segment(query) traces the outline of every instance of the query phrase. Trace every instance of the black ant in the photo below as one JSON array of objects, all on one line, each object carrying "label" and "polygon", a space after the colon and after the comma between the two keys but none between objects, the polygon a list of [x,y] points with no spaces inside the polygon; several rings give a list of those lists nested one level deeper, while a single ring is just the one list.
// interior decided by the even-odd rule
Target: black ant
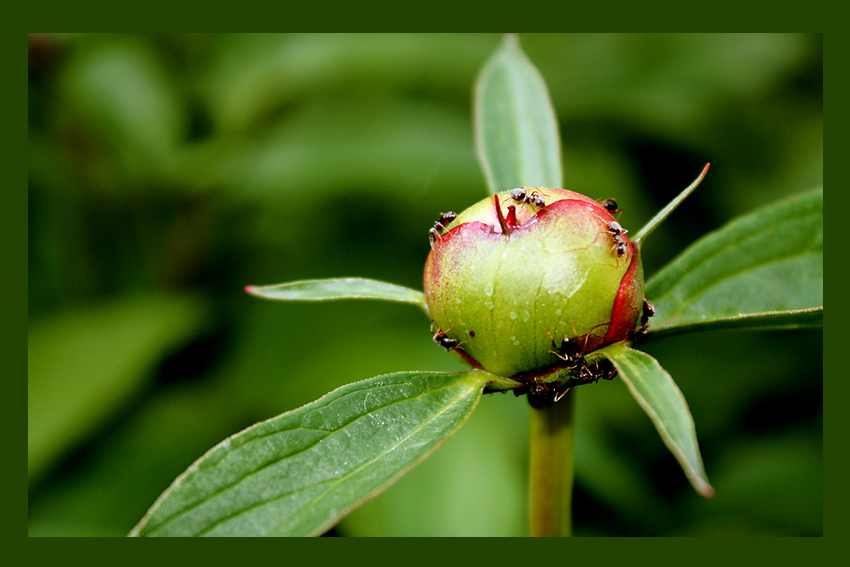
[{"label": "black ant", "polygon": [[544,407],[549,404],[557,402],[561,400],[571,388],[551,383],[539,382],[534,382],[514,390],[516,396],[522,395],[527,393],[530,406],[538,409]]},{"label": "black ant", "polygon": [[611,234],[614,241],[614,245],[611,250],[612,251],[616,250],[617,256],[620,257],[627,251],[627,242],[621,237],[629,231],[623,228],[617,221],[610,221],[608,224],[608,232]]},{"label": "black ant", "polygon": [[655,309],[653,305],[649,300],[645,298],[642,310],[641,323],[642,327],[648,326],[648,319],[655,315]]},{"label": "black ant", "polygon": [[619,213],[623,211],[619,209],[617,203],[614,199],[610,198],[609,199],[601,200],[599,201],[603,208],[605,208],[611,215]]},{"label": "black ant", "polygon": [[512,199],[520,203],[531,204],[539,208],[543,208],[546,205],[544,197],[536,191],[531,191],[530,194],[524,186],[520,188],[514,189],[509,193]]},{"label": "black ant", "polygon": [[550,352],[567,363],[568,366],[575,366],[581,361],[584,353],[584,349],[575,339],[571,339],[567,336],[565,336],[560,347],[556,350]]},{"label": "black ant", "polygon": [[457,214],[453,212],[449,211],[450,212],[441,213],[439,219],[436,224],[443,228],[453,221],[457,218]]},{"label": "black ant", "polygon": [[[611,380],[617,375],[617,370],[610,361],[604,358],[598,358],[593,361],[593,369],[591,369],[582,358],[582,364],[574,378],[582,381],[595,383],[602,379],[607,380]],[[600,366],[600,360],[602,364]]]},{"label": "black ant", "polygon": [[[446,335],[447,331],[439,330],[433,335],[433,340],[443,347],[447,350],[457,349],[461,345],[465,343],[465,341],[459,343],[457,340]],[[451,330],[451,326],[450,328],[447,330]]]},{"label": "black ant", "polygon": [[[581,335],[577,335],[571,338],[567,334],[563,340],[560,347],[557,347],[554,338],[544,326],[544,329],[552,342],[552,344],[557,350],[548,351],[566,362],[568,367],[575,367],[584,361],[583,357],[587,350],[589,340],[594,329],[607,324],[606,322],[593,327],[590,332]],[[576,333],[574,325],[572,333]]]},{"label": "black ant", "polygon": [[429,230],[429,238],[432,248],[437,241],[441,240],[442,232],[446,230],[446,226],[457,218],[457,214],[450,211],[449,212],[441,213],[438,221],[436,221],[435,226]]},{"label": "black ant", "polygon": [[648,299],[644,299],[640,321],[640,327],[636,329],[632,332],[632,339],[644,336],[649,328],[648,322],[651,317],[655,315],[655,309],[652,303]]},{"label": "black ant", "polygon": [[[602,379],[611,381],[616,376],[618,372],[616,368],[610,360],[606,358],[600,358],[595,361],[596,368],[594,373],[596,376],[596,380]],[[600,370],[600,362],[602,367]]]},{"label": "black ant", "polygon": [[582,365],[572,373],[572,378],[565,383],[559,384],[551,382],[540,382],[534,381],[514,390],[516,396],[527,394],[531,407],[540,408],[550,403],[555,403],[562,399],[572,387],[586,383],[594,383],[601,379],[611,380],[617,375],[617,370],[607,359],[603,359],[601,366],[599,358],[595,361],[593,370],[584,363],[584,359],[580,358]]}]

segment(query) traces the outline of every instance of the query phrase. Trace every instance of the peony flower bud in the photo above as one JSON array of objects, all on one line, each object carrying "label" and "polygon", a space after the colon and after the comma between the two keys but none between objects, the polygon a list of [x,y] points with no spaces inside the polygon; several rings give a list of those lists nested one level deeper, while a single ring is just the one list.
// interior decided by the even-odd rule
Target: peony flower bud
[{"label": "peony flower bud", "polygon": [[643,270],[638,251],[611,212],[619,212],[613,199],[600,203],[572,191],[543,188],[521,188],[486,198],[458,215],[444,214],[431,232],[432,248],[425,267],[424,290],[435,329],[435,340],[460,358],[491,373],[506,377],[535,377],[559,367],[573,367],[584,355],[608,344],[628,339],[639,324],[644,307]]}]

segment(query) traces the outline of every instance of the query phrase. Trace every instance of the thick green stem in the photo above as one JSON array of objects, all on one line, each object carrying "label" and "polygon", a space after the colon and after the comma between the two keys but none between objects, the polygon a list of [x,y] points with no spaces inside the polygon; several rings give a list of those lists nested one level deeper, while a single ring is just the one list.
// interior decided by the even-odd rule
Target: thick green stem
[{"label": "thick green stem", "polygon": [[574,470],[573,454],[574,450],[574,426],[573,422],[574,402],[574,390],[570,390],[557,402],[548,402],[539,407],[531,406],[530,412],[530,535],[535,536],[571,536],[571,504]]}]

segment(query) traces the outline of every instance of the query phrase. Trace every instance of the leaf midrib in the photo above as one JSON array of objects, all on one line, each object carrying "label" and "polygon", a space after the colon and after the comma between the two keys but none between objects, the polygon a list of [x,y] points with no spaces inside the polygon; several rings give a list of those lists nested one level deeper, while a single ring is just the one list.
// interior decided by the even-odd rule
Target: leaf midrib
[{"label": "leaf midrib", "polygon": [[[719,248],[712,254],[705,256],[693,265],[692,269],[685,271],[669,284],[667,292],[663,295],[659,296],[657,300],[659,302],[666,300],[677,303],[677,309],[667,316],[667,320],[671,320],[677,316],[686,308],[711,289],[724,282],[759,268],[780,262],[804,257],[814,253],[813,247],[817,240],[817,234],[812,237],[803,252],[792,255],[786,255],[779,257],[769,257],[760,262],[748,265],[736,271],[729,273],[718,279],[713,279],[705,285],[697,289],[686,298],[678,301],[671,297],[671,292],[689,276],[696,272],[707,263],[735,246],[738,246],[751,240],[762,236],[760,232],[751,232],[743,239],[733,241],[724,246]],[[811,216],[817,216],[816,211],[807,216],[789,219],[789,222],[797,222],[801,224]]]},{"label": "leaf midrib", "polygon": [[[452,388],[455,384],[451,383],[442,387],[422,392],[412,397],[394,400],[387,404],[375,407],[368,413],[360,415],[351,420],[340,425],[337,429],[327,430],[305,428],[299,425],[294,427],[272,431],[252,438],[235,448],[242,449],[253,443],[274,435],[282,434],[302,429],[328,433],[309,445],[295,452],[286,454],[267,463],[251,471],[229,484],[220,488],[198,501],[180,510],[149,531],[147,535],[152,535],[217,496],[237,486],[253,475],[277,464],[286,459],[291,458],[308,451],[337,432],[362,418],[369,417],[374,412],[388,408],[395,404],[417,399],[422,396],[434,393]],[[318,486],[335,479],[327,479],[281,495],[271,500],[264,501],[243,509],[221,520],[217,523],[239,515],[254,508],[290,495],[314,486]],[[356,390],[345,393],[332,401],[337,402],[350,395],[363,392],[365,390]],[[408,382],[386,385],[381,385],[380,388],[405,385],[416,386]],[[447,406],[424,424],[429,423],[450,406]],[[209,531],[217,524],[213,524],[202,532]],[[199,467],[192,470],[198,471]],[[419,431],[415,429],[411,433]]]},{"label": "leaf midrib", "polygon": [[[387,454],[393,451],[409,438],[415,434],[423,430],[440,416],[451,409],[472,390],[474,390],[474,387],[466,387],[438,412],[418,427],[412,430],[395,444],[345,475],[336,480],[335,484],[316,497],[308,504],[304,506],[292,517],[288,523],[292,524],[294,519],[300,515],[311,506],[320,500],[338,485],[346,479],[375,462]],[[393,476],[399,476],[404,473],[407,468],[395,472]],[[444,437],[440,442],[445,441]],[[279,529],[280,525],[274,528]],[[276,498],[272,501],[280,499]]]}]

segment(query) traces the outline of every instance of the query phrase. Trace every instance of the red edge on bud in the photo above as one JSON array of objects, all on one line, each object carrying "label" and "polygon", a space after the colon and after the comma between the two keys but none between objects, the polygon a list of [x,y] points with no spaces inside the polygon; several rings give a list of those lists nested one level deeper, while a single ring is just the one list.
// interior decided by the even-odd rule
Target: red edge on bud
[{"label": "red edge on bud", "polygon": [[476,360],[460,348],[457,348],[453,350],[467,363],[477,368],[482,368],[481,364]]},{"label": "red edge on bud", "polygon": [[613,307],[610,326],[604,340],[605,345],[624,340],[634,328],[640,317],[642,306],[643,297],[637,297],[638,292],[642,293],[639,286],[636,286],[634,280],[636,272],[640,264],[638,250],[630,243],[634,251],[631,264],[621,281]]},{"label": "red edge on bud", "polygon": [[255,296],[258,291],[260,287],[254,286],[245,286],[244,291]]}]

